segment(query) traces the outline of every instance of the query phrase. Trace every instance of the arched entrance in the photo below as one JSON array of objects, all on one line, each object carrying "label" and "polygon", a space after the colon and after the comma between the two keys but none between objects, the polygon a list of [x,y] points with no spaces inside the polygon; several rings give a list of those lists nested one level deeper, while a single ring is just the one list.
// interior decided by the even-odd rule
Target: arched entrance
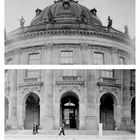
[{"label": "arched entrance", "polygon": [[5,99],[5,125],[7,120],[8,120],[9,108],[9,102],[6,96]]},{"label": "arched entrance", "polygon": [[107,93],[108,94],[105,94],[101,97],[100,102],[100,123],[104,124],[103,125],[103,129],[106,130],[114,130],[115,128],[114,113],[114,105],[113,96],[112,98],[111,94]]},{"label": "arched entrance", "polygon": [[36,124],[40,125],[40,107],[39,103],[40,101],[39,96],[33,93],[30,93],[27,98],[26,101],[25,111],[25,115],[24,128],[27,129],[32,129],[33,125],[33,123],[38,123]]},{"label": "arched entrance", "polygon": [[135,97],[134,97],[131,102],[131,121],[132,119],[135,124]]},{"label": "arched entrance", "polygon": [[65,124],[65,128],[68,129],[78,129],[79,127],[79,101],[78,97],[75,93],[71,92],[68,92],[64,94],[61,99],[60,110],[60,120],[61,124],[63,122]]}]

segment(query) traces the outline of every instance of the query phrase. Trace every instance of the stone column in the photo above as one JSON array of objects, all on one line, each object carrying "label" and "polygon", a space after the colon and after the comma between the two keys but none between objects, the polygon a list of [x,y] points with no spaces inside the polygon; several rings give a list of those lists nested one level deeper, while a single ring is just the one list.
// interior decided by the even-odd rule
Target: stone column
[{"label": "stone column", "polygon": [[85,105],[84,103],[79,103],[79,128],[80,130],[85,129],[85,116],[86,112]]},{"label": "stone column", "polygon": [[115,130],[120,130],[121,126],[122,113],[122,109],[121,105],[117,104],[116,106],[114,103],[114,116],[115,126]]},{"label": "stone column", "polygon": [[21,60],[20,56],[21,58],[21,53],[19,52],[22,52],[18,49],[19,50],[15,50],[14,55],[14,60],[13,64],[20,64],[20,58]]},{"label": "stone column", "polygon": [[11,74],[10,72],[10,94],[9,109],[9,116],[8,125],[13,129],[17,129],[17,71],[15,70],[10,70]]},{"label": "stone column", "polygon": [[88,64],[89,60],[87,52],[88,44],[83,44],[85,43],[81,44],[81,64]]},{"label": "stone column", "polygon": [[130,83],[131,79],[130,74],[130,70],[123,70],[123,92],[122,96],[123,102],[123,113],[122,124],[121,126],[123,130],[127,130],[128,125],[130,124],[131,118],[131,106],[129,101],[131,93],[130,92]]},{"label": "stone column", "polygon": [[44,85],[44,109],[42,108],[43,110],[41,111],[45,113],[42,113],[45,115],[43,116],[44,115],[41,116],[40,125],[42,129],[50,130],[53,129],[54,126],[53,122],[54,124],[53,117],[53,70],[47,70],[43,72],[45,73],[44,77],[45,82]]},{"label": "stone column", "polygon": [[45,44],[45,45],[42,50],[43,50],[42,53],[42,59],[43,57],[42,63],[45,64],[53,64],[53,58],[54,60],[53,55],[53,44]]},{"label": "stone column", "polygon": [[111,50],[112,60],[112,64],[119,64],[118,59],[118,52],[117,48],[112,48]]}]

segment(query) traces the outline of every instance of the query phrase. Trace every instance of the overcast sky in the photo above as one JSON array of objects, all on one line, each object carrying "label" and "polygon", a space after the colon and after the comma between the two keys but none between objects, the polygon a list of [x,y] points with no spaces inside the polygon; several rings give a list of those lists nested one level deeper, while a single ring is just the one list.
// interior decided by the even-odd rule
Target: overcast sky
[{"label": "overcast sky", "polygon": [[[135,0],[78,0],[80,4],[85,6],[89,9],[96,8],[98,12],[97,11],[97,15],[100,19],[104,26],[108,25],[107,24],[107,17],[110,16],[113,20],[113,26],[114,28],[123,32],[124,32],[124,26],[127,25],[128,25],[129,31],[129,33],[132,39],[135,35]],[[25,25],[26,26],[30,25],[31,20],[34,18],[35,14],[35,10],[38,8],[43,9],[48,6],[54,3],[54,0],[5,0],[5,24],[6,32],[9,32],[19,27],[19,22],[17,19],[21,18],[21,16],[23,16],[26,22]]]}]

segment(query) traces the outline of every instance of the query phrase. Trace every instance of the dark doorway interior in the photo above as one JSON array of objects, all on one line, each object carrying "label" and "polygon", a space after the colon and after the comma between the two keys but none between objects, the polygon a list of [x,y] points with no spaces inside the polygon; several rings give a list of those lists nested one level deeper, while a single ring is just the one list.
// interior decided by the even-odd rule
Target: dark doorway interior
[{"label": "dark doorway interior", "polygon": [[78,98],[72,95],[69,94],[65,96],[61,99],[61,120],[59,120],[65,124],[65,128],[68,129],[78,129],[79,115],[79,103]]},{"label": "dark doorway interior", "polygon": [[135,96],[132,100],[131,105],[131,121],[132,119],[135,124]]},{"label": "dark doorway interior", "polygon": [[102,96],[100,100],[101,104],[100,105],[100,121],[103,125],[103,129],[106,130],[113,130],[115,129],[114,116],[114,102],[112,96],[110,94],[106,94]]},{"label": "dark doorway interior", "polygon": [[40,123],[40,107],[39,103],[40,99],[39,99],[38,95],[37,95],[33,93],[31,93],[26,100],[26,106],[25,115],[24,128],[27,129],[32,129],[33,125],[33,123],[35,123],[39,125]]},{"label": "dark doorway interior", "polygon": [[9,110],[9,102],[6,96],[5,99],[5,125],[8,118]]}]

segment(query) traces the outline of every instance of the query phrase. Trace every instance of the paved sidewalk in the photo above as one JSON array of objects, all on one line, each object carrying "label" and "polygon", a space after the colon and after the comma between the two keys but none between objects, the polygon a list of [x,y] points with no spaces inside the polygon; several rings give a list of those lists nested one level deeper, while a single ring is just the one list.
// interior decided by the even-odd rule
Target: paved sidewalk
[{"label": "paved sidewalk", "polygon": [[60,140],[135,140],[135,135],[121,135],[123,136],[119,135],[120,136],[114,135],[116,136],[112,135],[106,136],[102,135],[104,136],[88,135],[69,135],[65,136],[49,135],[25,135],[27,136],[23,135],[5,135],[5,140],[57,140],[55,139]]}]

